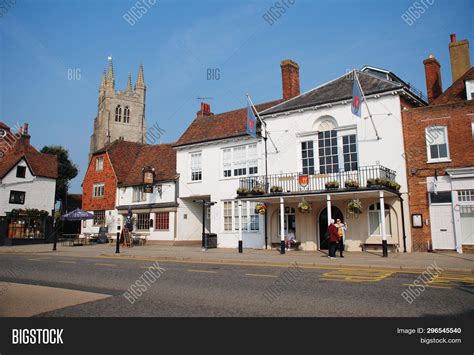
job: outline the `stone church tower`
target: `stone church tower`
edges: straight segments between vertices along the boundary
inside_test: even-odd
[[[89,157],[94,152],[117,139],[142,143],[146,143],[146,129],[145,110],[146,86],[144,80],[143,67],[141,64],[139,68],[138,76],[134,90],[132,88],[130,72],[128,76],[127,86],[125,91],[115,91],[115,84],[112,60],[109,56],[109,61],[108,72],[103,72],[101,84],[99,89],[98,106],[98,111],[97,116],[94,121],[94,131],[91,137]]]

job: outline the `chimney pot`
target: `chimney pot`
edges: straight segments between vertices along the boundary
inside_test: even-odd
[[[456,42],[456,34],[452,33],[454,34],[450,34],[450,38],[451,42],[452,43]]]
[[[28,125],[29,127],[28,123],[24,123],[23,130],[23,135],[28,135]]]
[[[210,108],[210,104],[203,102],[201,102],[201,110],[197,113],[204,116],[208,116],[212,115]]]
[[[283,99],[287,100],[300,95],[299,65],[295,62],[289,59],[281,61],[282,82],[283,92]]]

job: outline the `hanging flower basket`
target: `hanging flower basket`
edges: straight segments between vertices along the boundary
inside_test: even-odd
[[[267,206],[263,203],[257,203],[256,208],[255,206],[255,211],[256,213],[261,215],[265,215],[267,208]]]
[[[310,203],[304,199],[298,204],[298,208],[299,212],[304,213],[310,213],[312,210]]]
[[[362,204],[360,200],[358,199],[352,199],[348,204],[348,210],[352,213],[357,214],[361,214],[362,212]]]

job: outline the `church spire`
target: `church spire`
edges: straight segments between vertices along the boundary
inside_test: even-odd
[[[113,68],[112,58],[110,55],[108,58],[109,63],[107,77],[106,81],[107,87],[109,87],[113,89],[115,88],[115,84]]]
[[[106,87],[106,72],[105,67],[102,74],[100,89],[100,91],[104,91]]]
[[[138,88],[145,88],[144,76],[143,71],[143,66],[144,65],[140,64],[139,69],[137,81],[135,87]]]
[[[131,94],[132,93],[132,89],[131,76],[130,72],[128,73],[128,77],[126,91],[127,94]]]

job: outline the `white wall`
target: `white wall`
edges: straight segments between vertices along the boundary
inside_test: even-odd
[[[54,209],[56,181],[55,179],[33,176],[31,172],[28,168],[25,160],[21,160],[0,182],[0,215],[4,215],[13,209],[31,209],[46,210],[50,216],[53,209]],[[12,190],[25,192],[25,204],[9,204],[10,192]],[[27,166],[25,178],[16,178],[16,170],[17,166]]]

